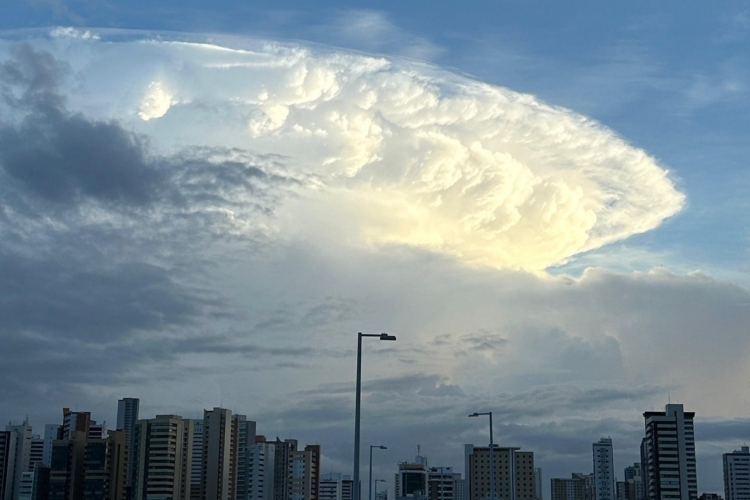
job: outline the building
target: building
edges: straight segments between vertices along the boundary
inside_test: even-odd
[[[535,500],[534,460],[533,452],[522,451],[518,448],[494,446],[494,464],[495,492],[496,500]],[[490,452],[489,447],[476,447],[468,443],[465,447],[466,481],[468,485],[468,500],[482,500],[490,497]]]
[[[646,487],[646,495],[649,500],[697,500],[697,475],[694,430],[694,412],[684,412],[682,404],[667,404],[664,412],[644,412],[645,434],[642,453],[644,457],[643,470]]]
[[[124,431],[109,431],[107,439],[92,439],[87,441],[84,463],[84,475],[83,500],[127,500],[129,491],[127,487],[127,468],[128,448],[126,435]]]
[[[428,493],[427,486],[428,469],[426,456],[416,455],[414,462],[402,462],[398,464],[398,471],[395,476],[395,498],[398,500],[411,499],[422,499],[426,498]]]
[[[595,500],[615,500],[616,496],[614,470],[614,462],[612,440],[609,438],[601,438],[597,443],[593,443],[592,447],[593,457],[594,485]]]
[[[46,424],[45,427],[44,438],[43,453],[43,457],[42,462],[48,466],[51,464],[52,444],[54,440],[58,439],[58,435],[60,434],[62,425],[58,424]]]
[[[290,452],[289,475],[289,485],[288,500],[319,500],[320,472],[320,462],[321,458],[320,445],[307,445],[304,450],[295,450]]]
[[[616,500],[628,500],[628,483],[625,481],[615,481],[616,489]]]
[[[254,462],[251,448],[255,445],[255,439],[257,428],[256,422],[249,420],[243,415],[234,415],[237,437],[236,500],[250,500],[254,498],[252,495],[253,470]]]
[[[633,466],[624,468],[624,477],[627,484],[627,500],[646,500],[645,495],[645,489],[641,467],[641,463],[635,463]]]
[[[742,446],[740,450],[729,453],[723,454],[724,491],[726,500],[750,500],[750,448],[747,446]]]
[[[273,480],[271,487],[272,500],[287,500],[289,495],[289,483],[290,477],[289,468],[291,460],[291,453],[297,451],[298,441],[290,438],[282,441],[277,437],[276,441],[265,442],[274,448],[273,455]],[[266,468],[269,465],[267,461]]]
[[[201,490],[201,497],[205,499],[228,500],[234,500],[236,483],[237,443],[237,434],[231,410],[220,408],[215,408],[211,410],[204,410],[204,424]]]
[[[274,495],[273,486],[275,483],[274,477],[275,467],[275,446],[265,442],[264,436],[256,436],[256,442],[249,449],[248,467],[249,473],[248,488],[250,492],[250,497],[254,500],[273,500]]]
[[[698,500],[723,500],[723,499],[719,494],[715,493],[704,493],[699,496]]]
[[[15,470],[16,436],[16,432],[4,431],[0,431],[0,500],[12,500],[13,486],[13,482],[15,475]]]
[[[451,467],[430,467],[427,472],[427,497],[431,500],[463,500],[464,496],[463,492],[464,484],[460,473],[455,473]]]
[[[352,500],[352,489],[353,481],[350,475],[345,475],[338,473],[330,473],[321,475],[319,491],[319,500]]]
[[[137,421],[134,434],[133,462],[135,500],[158,498],[168,500],[177,500],[190,498],[191,483],[190,478],[193,437],[193,422],[176,415],[157,415],[156,418]]]
[[[18,500],[20,492],[21,485],[24,479],[24,473],[30,472],[29,465],[31,459],[32,439],[33,441],[32,427],[26,420],[21,424],[8,424],[5,430],[12,433],[16,436],[14,441],[15,445],[13,472],[11,484],[11,495],[14,500]]]
[[[136,422],[139,420],[139,412],[140,400],[137,398],[123,398],[118,401],[117,423],[116,430],[124,432],[127,445],[127,469],[126,478],[127,487],[132,487],[132,477],[133,473],[132,466],[133,461],[129,456],[130,452],[133,448],[134,442],[134,434]]]
[[[193,428],[193,440],[191,452],[190,485],[191,483],[190,500],[201,500],[202,462],[203,464],[203,447],[204,427],[202,419],[191,420]]]
[[[552,478],[550,482],[551,484],[551,500],[585,500],[586,496],[586,479],[584,475],[580,474],[572,474],[571,478]]]
[[[87,433],[83,431],[73,430],[68,432],[69,438],[53,440],[50,468],[49,489],[49,500],[78,500],[83,498],[84,464],[87,439]]]
[[[534,470],[535,498],[537,500],[543,500],[543,476],[542,469],[537,467]]]

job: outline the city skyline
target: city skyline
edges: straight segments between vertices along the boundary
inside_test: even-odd
[[[723,492],[722,455],[742,447],[750,434],[750,285],[747,210],[750,197],[750,64],[750,13],[742,2],[605,5],[541,5],[531,2],[378,2],[228,1],[217,7],[193,1],[8,0],[0,21],[0,421],[29,419],[38,426],[59,421],[59,407],[83,408],[111,428],[118,419],[112,402],[127,394],[142,398],[141,415],[175,414],[197,419],[202,407],[236,409],[275,433],[323,444],[323,466],[345,474],[351,470],[357,333],[394,335],[399,341],[363,345],[362,478],[369,444],[386,444],[374,471],[389,482],[393,473],[379,464],[413,455],[418,444],[435,463],[457,467],[465,443],[488,444],[486,423],[465,415],[493,410],[496,445],[532,451],[547,480],[589,470],[593,441],[612,438],[615,476],[639,460],[644,412],[676,401],[695,413],[698,492]]]

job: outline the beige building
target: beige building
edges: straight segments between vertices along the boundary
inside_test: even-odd
[[[83,495],[85,499],[118,500],[127,500],[127,452],[128,448],[126,435],[124,431],[108,431],[108,437],[104,439],[97,439],[87,440],[84,464],[84,478]]]
[[[572,474],[571,478],[555,478],[551,479],[551,500],[586,500],[586,477],[580,474]]]
[[[527,451],[522,451],[518,448],[501,447],[495,446],[494,451],[495,487],[495,500],[535,500],[534,459],[533,452]],[[465,450],[466,483],[468,487],[468,500],[489,500],[491,491],[490,484],[490,456],[489,447],[477,447],[467,443]]]
[[[135,427],[133,456],[134,460],[133,467],[135,478],[135,498],[142,499],[178,500],[190,498],[190,475],[192,454],[193,430],[192,421],[176,415],[158,415],[153,419],[139,420]]]
[[[203,452],[201,490],[201,499],[234,500],[235,496],[237,467],[237,459],[238,421],[233,419],[231,410],[220,408],[215,408],[211,410],[204,410],[203,427]]]
[[[289,480],[289,487],[288,500],[319,500],[320,476],[320,445],[307,445],[303,451],[291,451],[289,470],[290,475]]]

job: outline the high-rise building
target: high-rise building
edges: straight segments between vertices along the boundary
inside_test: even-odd
[[[496,499],[509,500],[534,500],[535,496],[534,471],[534,459],[533,452],[522,451],[518,448],[494,446],[494,465],[495,493]],[[468,443],[465,447],[466,480],[469,485],[468,495],[470,500],[481,500],[489,498],[491,490],[490,485],[490,447],[476,447]]]
[[[50,474],[50,467],[42,462],[36,464],[33,474],[33,480],[30,500],[47,500],[51,497],[49,496]]]
[[[215,408],[211,410],[204,410],[204,426],[201,495],[203,499],[230,500],[235,500],[237,450],[237,440],[236,423],[233,419],[231,410],[220,408]]]
[[[307,445],[304,450],[295,450],[290,453],[289,478],[289,489],[288,500],[318,500],[319,496],[321,450],[319,445]]]
[[[44,438],[43,453],[43,457],[42,462],[48,466],[51,464],[52,446],[53,441],[57,439],[61,431],[61,424],[46,424],[45,427]]]
[[[464,485],[460,473],[454,472],[452,467],[429,467],[427,475],[427,491],[429,500],[463,500],[464,497],[463,492]]]
[[[264,436],[256,436],[256,443],[250,447],[248,468],[250,469],[248,488],[250,492],[250,497],[254,500],[273,500],[274,496],[274,491],[275,453],[276,447],[272,444],[265,442]]]
[[[742,446],[740,450],[729,453],[723,454],[723,466],[724,482],[725,500],[750,500],[750,447],[746,446]]]
[[[20,424],[8,424],[5,430],[16,434],[15,445],[15,461],[13,469],[13,476],[11,488],[13,500],[17,500],[19,495],[24,473],[29,472],[29,465],[31,457],[31,452],[33,435],[32,427],[27,420]]]
[[[157,415],[154,419],[139,420],[135,426],[133,455],[134,489],[136,500],[158,498],[168,500],[190,499],[190,478],[193,436],[193,426],[191,421],[176,415]]]
[[[551,500],[585,500],[586,494],[586,477],[582,474],[572,474],[570,478],[552,478],[550,482],[551,484]]]
[[[107,439],[92,439],[87,441],[84,463],[84,477],[83,500],[128,500],[128,491],[126,482],[127,476],[127,439],[124,431],[109,431]]]
[[[257,427],[256,422],[248,420],[245,415],[234,415],[235,425],[237,437],[236,493],[235,498],[238,500],[252,500],[252,493],[253,467],[255,464],[253,457],[251,448],[255,445],[255,439]]]
[[[543,476],[542,469],[538,467],[534,469],[535,493],[535,500],[543,500]]]
[[[594,484],[595,500],[615,500],[616,494],[615,485],[614,464],[612,440],[609,438],[601,438],[597,443],[593,443],[592,447],[593,457]]]
[[[50,469],[49,490],[49,500],[80,500],[83,496],[84,468],[85,453],[87,441],[87,433],[83,431],[74,430],[67,432],[68,438],[53,441]]]
[[[193,430],[192,456],[190,473],[191,495],[191,500],[201,500],[201,487],[202,475],[203,453],[203,447],[204,427],[202,419],[192,420]]]
[[[645,500],[645,488],[640,463],[635,463],[633,466],[624,468],[624,477],[627,484],[627,500]]]
[[[419,500],[426,498],[428,493],[427,486],[428,467],[426,457],[418,454],[413,462],[402,462],[398,464],[398,472],[396,473],[394,482],[395,488],[395,496],[396,500],[414,499]]]
[[[667,404],[664,412],[644,412],[645,428],[644,450],[645,460],[643,473],[647,484],[647,499],[652,500],[697,500],[697,479],[694,430],[694,412],[684,412],[682,404]]]
[[[344,475],[340,473],[331,473],[320,476],[319,500],[352,500],[352,485],[353,481],[350,475]]]
[[[57,439],[64,440],[71,439],[72,431],[84,432],[88,438],[92,421],[90,412],[84,412],[72,411],[68,408],[63,408],[63,422],[57,437]]]
[[[127,456],[127,487],[132,487],[132,461],[129,456],[130,452],[133,448],[134,442],[134,431],[136,423],[139,419],[139,412],[140,400],[137,398],[123,398],[118,401],[118,408],[116,429],[124,432],[127,445]]]
[[[16,445],[17,433],[9,431],[0,431],[0,500],[13,500],[13,482],[15,477],[16,449]]]
[[[291,461],[291,453],[297,450],[298,442],[294,439],[287,439],[283,441],[278,438],[274,441],[266,442],[266,444],[274,447],[273,457],[274,461],[273,466],[274,467],[272,488],[273,500],[288,500],[289,492],[289,481],[290,479],[289,468]],[[267,462],[266,467],[269,467]]]

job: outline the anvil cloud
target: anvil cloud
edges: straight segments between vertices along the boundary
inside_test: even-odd
[[[70,110],[105,120],[115,120],[149,139],[153,150],[170,152],[196,146],[246,151],[283,158],[283,173],[301,180],[296,195],[276,207],[275,217],[262,225],[277,236],[362,246],[403,245],[422,248],[466,262],[538,272],[578,254],[654,228],[681,209],[685,198],[656,160],[596,122],[568,110],[548,105],[532,96],[485,84],[423,63],[360,54],[324,47],[262,40],[230,39],[197,42],[186,37],[101,32],[97,35],[59,29],[34,44],[69,65],[72,77],[64,90]],[[249,222],[232,213],[238,227]],[[232,211],[232,207],[218,206],[214,209]]]

